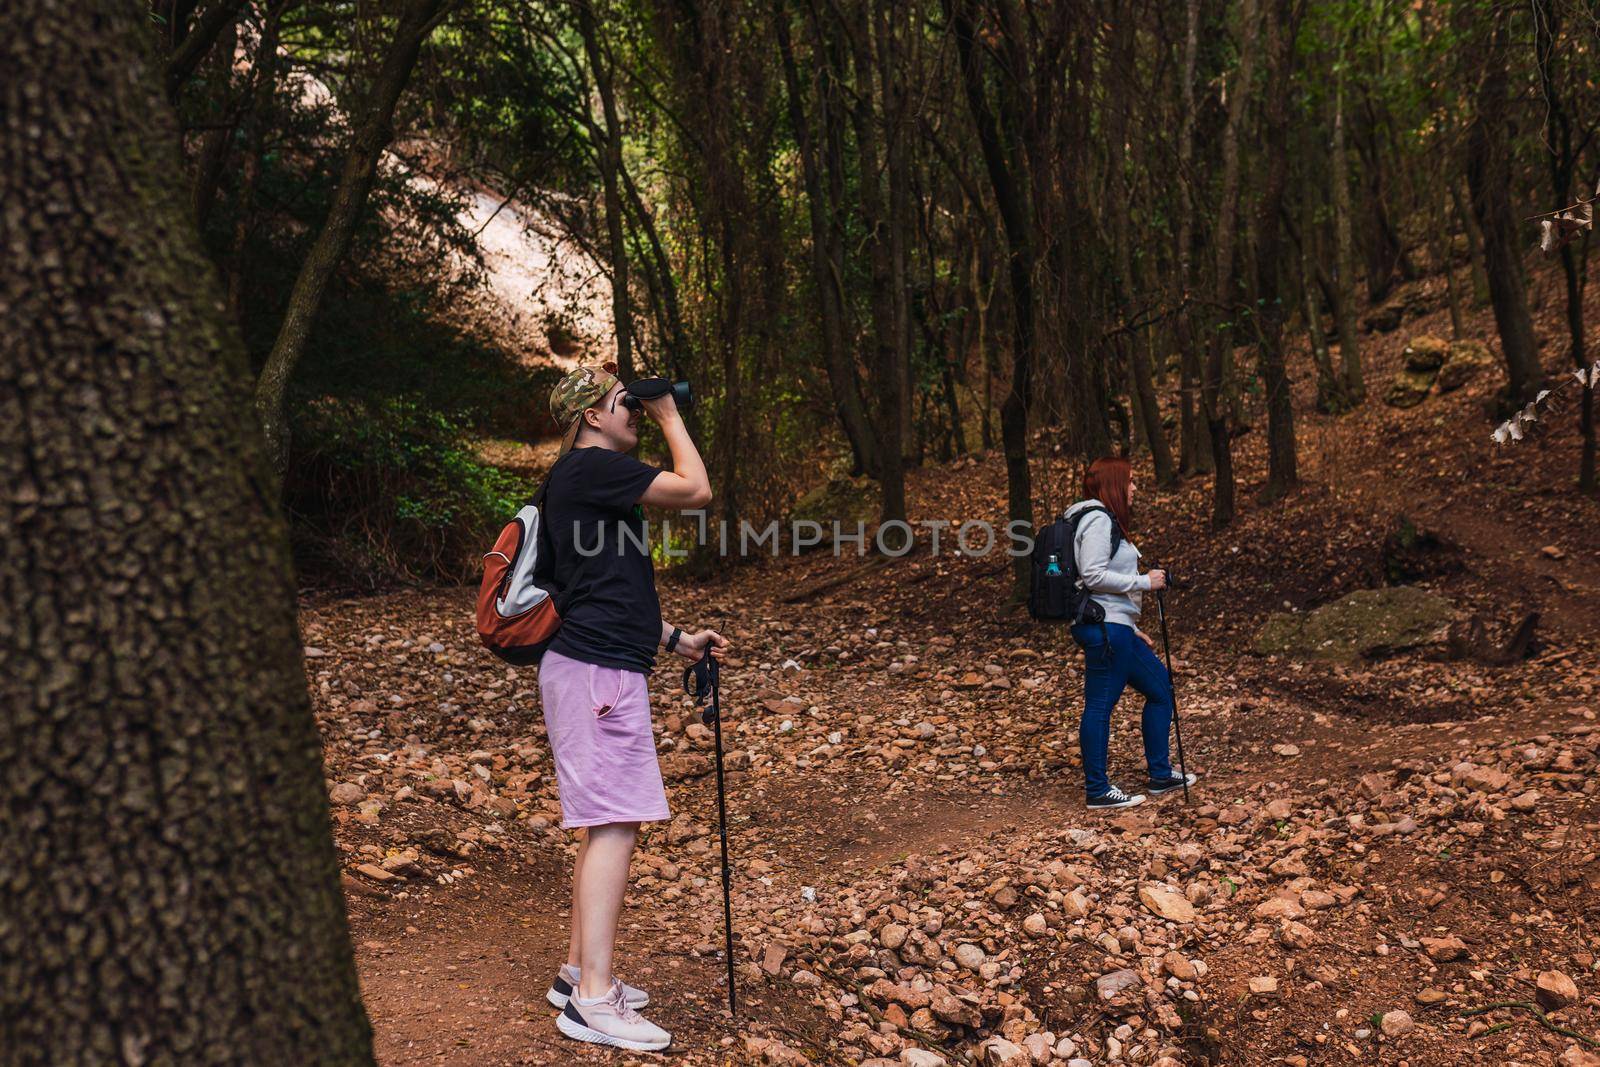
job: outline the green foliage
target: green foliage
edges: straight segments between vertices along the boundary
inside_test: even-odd
[[[297,449],[285,482],[285,500],[295,523],[296,562],[305,581],[372,588],[410,580],[467,580],[476,572],[482,552],[530,491],[524,480],[487,464],[474,453],[466,428],[418,397],[388,397],[375,400],[329,398],[297,408],[294,430]]]

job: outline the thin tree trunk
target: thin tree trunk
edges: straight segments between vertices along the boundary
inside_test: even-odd
[[[1342,403],[1337,399],[1340,395],[1340,386],[1332,365],[1331,356],[1321,322],[1321,313],[1310,278],[1309,252],[1303,243],[1301,250],[1301,290],[1309,347],[1317,377],[1317,409],[1326,412],[1342,408]]]
[[[1355,268],[1346,140],[1345,80],[1342,60],[1343,48],[1341,43],[1341,61],[1335,74],[1329,171],[1334,211],[1337,303],[1335,309],[1344,399],[1353,408],[1364,402],[1366,390],[1361,356],[1356,305]]]
[[[892,290],[890,231],[892,224],[884,204],[881,173],[883,165],[873,87],[876,79],[872,53],[871,4],[861,3],[856,23],[845,28],[852,50],[855,102],[850,112],[857,143],[858,167],[857,192],[867,251],[872,331],[872,381],[877,407],[883,521],[906,520],[903,450],[901,428],[901,379],[895,295]]]
[[[907,157],[911,126],[906,118],[908,106],[904,82],[906,65],[895,23],[896,7],[891,1],[878,0],[874,22],[878,38],[877,57],[886,133],[884,148],[887,180],[890,289],[893,297],[894,363],[890,369],[896,376],[900,447],[903,465],[917,462],[919,450],[916,444],[911,401],[914,392],[911,374],[910,248],[912,243],[911,182]]]
[[[1431,253],[1446,280],[1447,300],[1450,316],[1453,340],[1466,338],[1465,312],[1454,266],[1447,212],[1435,197],[1432,202],[1435,206],[1429,228],[1429,244]]]
[[[0,375],[0,589],[0,762],[0,1034],[0,1059],[65,1067],[117,1064],[372,1064],[371,1033],[361,1003],[331,834],[320,747],[301,657],[286,529],[249,414],[245,356],[183,195],[176,125],[137,5],[107,0],[12,0],[1,9],[0,247],[30,251],[0,260],[0,302],[9,312]]]
[[[1449,184],[1449,190],[1457,217],[1461,222],[1467,243],[1469,270],[1473,295],[1473,304],[1480,307],[1490,303],[1490,291],[1487,270],[1484,260],[1484,243],[1482,231],[1478,224],[1476,216],[1462,196],[1458,184],[1453,179]]]
[[[1265,21],[1268,74],[1264,100],[1262,151],[1265,175],[1258,203],[1255,256],[1260,336],[1260,366],[1266,393],[1269,472],[1264,497],[1270,501],[1284,495],[1298,484],[1297,462],[1291,387],[1287,373],[1283,339],[1284,306],[1281,289],[1282,214],[1289,172],[1288,101],[1294,38],[1299,24],[1289,0],[1268,0]]]
[[[955,36],[964,90],[1007,241],[1009,286],[1014,314],[1011,382],[1001,408],[1001,430],[1007,470],[1009,520],[1033,525],[1032,491],[1027,448],[1027,420],[1031,399],[1034,341],[1032,282],[1034,256],[1027,210],[987,97],[973,23],[971,0],[943,0]],[[1013,557],[1014,594],[1025,595],[1030,567],[1024,555]]]
[[[631,380],[635,375],[632,350],[632,307],[629,283],[629,259],[624,225],[625,213],[618,175],[622,168],[622,133],[616,103],[611,69],[601,46],[592,0],[579,0],[577,7],[578,22],[587,60],[601,104],[603,127],[589,118],[589,126],[596,138],[596,151],[602,177],[611,274],[612,315],[615,338],[616,361],[623,381]]]
[[[1477,98],[1477,112],[1470,126],[1468,140],[1468,174],[1473,210],[1482,229],[1491,298],[1508,372],[1508,404],[1515,407],[1532,400],[1543,379],[1523,280],[1521,252],[1527,243],[1511,206],[1511,148],[1508,141],[1509,108],[1505,13],[1498,9],[1494,29],[1486,51],[1486,67]]]
[[[1193,326],[1195,313],[1188,307],[1194,285],[1193,266],[1193,218],[1200,201],[1192,179],[1194,135],[1197,111],[1194,89],[1197,61],[1200,0],[1187,0],[1182,82],[1182,111],[1179,140],[1179,167],[1181,188],[1187,204],[1179,213],[1177,242],[1178,290],[1174,303],[1185,307],[1176,315],[1175,332],[1180,354],[1180,471],[1185,475],[1209,473],[1212,468],[1209,439],[1203,428],[1196,401],[1201,373],[1199,347]]]
[[[1309,164],[1301,179],[1300,222],[1296,225],[1291,214],[1284,212],[1283,221],[1297,245],[1299,258],[1299,285],[1308,344],[1316,375],[1316,408],[1325,413],[1345,410],[1341,378],[1334,369],[1326,335],[1322,326],[1319,293],[1325,296],[1333,289],[1318,278],[1315,205],[1322,198]],[[1308,161],[1316,158],[1309,148],[1312,132],[1308,127],[1301,130],[1301,159]]]
[[[1227,313],[1235,304],[1233,267],[1241,172],[1239,149],[1245,108],[1250,96],[1259,24],[1256,0],[1242,0],[1240,11],[1239,65],[1228,95],[1228,114],[1222,142],[1223,175],[1215,238],[1216,261],[1215,304]],[[1212,328],[1201,392],[1215,465],[1212,523],[1218,529],[1231,523],[1235,509],[1235,490],[1228,416],[1223,397],[1225,358],[1232,344],[1231,330],[1219,323]]]
[[[303,352],[327,286],[341,262],[366,205],[380,157],[393,138],[392,121],[396,105],[408,81],[422,45],[448,11],[454,0],[412,0],[402,13],[387,56],[367,96],[367,104],[353,126],[353,134],[329,213],[294,282],[280,330],[256,385],[255,408],[274,469],[281,475],[288,462],[289,429],[285,406],[288,382]]]
[[[169,100],[175,101],[184,83],[191,77],[225,32],[231,41],[235,35],[238,17],[248,0],[216,0],[205,12],[193,29],[184,36],[169,58],[165,72],[165,84]],[[223,57],[225,68],[232,65],[231,51]]]
[[[233,90],[233,55],[236,47],[237,23],[229,19],[221,33],[221,44],[208,67],[215,89],[211,95],[213,128],[207,129],[201,136],[191,197],[193,214],[204,242],[206,235],[206,225],[215,200],[240,114],[240,102]]]
[[[836,412],[861,466],[876,478],[879,474],[877,443],[868,420],[853,359],[847,343],[839,281],[844,265],[834,261],[829,211],[836,207],[824,188],[824,168],[817,156],[827,150],[827,140],[818,141],[813,135],[804,104],[805,98],[793,52],[787,13],[781,0],[774,0],[774,22],[785,81],[788,112],[800,154],[811,232],[811,255],[813,282],[821,325],[823,355]],[[822,122],[831,122],[838,113],[818,94]]]
[[[1134,23],[1131,12],[1114,27],[1116,89],[1109,121],[1111,131],[1108,148],[1113,187],[1109,190],[1117,267],[1120,313],[1125,325],[1133,312],[1133,294],[1137,289],[1133,272],[1131,248],[1131,203],[1134,192],[1125,172],[1125,145],[1136,70],[1134,51]],[[1177,475],[1170,446],[1161,425],[1149,353],[1135,333],[1123,334],[1128,351],[1129,393],[1134,402],[1142,434],[1151,452],[1157,485],[1166,488],[1176,483]]]
[[[1572,120],[1559,88],[1556,68],[1561,11],[1548,0],[1533,0],[1536,57],[1547,120],[1543,141],[1546,146],[1553,209],[1564,209],[1569,203],[1580,152],[1574,150]],[[1581,240],[1581,256],[1574,256],[1570,242],[1560,249],[1566,300],[1566,314],[1570,343],[1569,353],[1576,369],[1588,367],[1583,301],[1587,278],[1587,255],[1590,235],[1587,231]],[[1592,405],[1593,385],[1585,380],[1580,411],[1580,432],[1582,443],[1578,488],[1588,492],[1596,487],[1596,447]]]
[[[244,119],[246,140],[231,245],[225,272],[229,313],[236,322],[243,316],[244,291],[249,264],[249,241],[255,222],[255,202],[262,169],[265,132],[270,127],[277,82],[279,33],[282,16],[295,0],[278,0],[265,11],[253,69],[252,101]]]

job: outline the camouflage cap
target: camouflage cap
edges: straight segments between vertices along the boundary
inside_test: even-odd
[[[613,361],[597,365],[581,365],[568,372],[551,390],[549,401],[550,413],[556,424],[565,428],[560,452],[564,453],[571,448],[579,427],[579,418],[585,410],[595,405],[617,384],[617,366]]]

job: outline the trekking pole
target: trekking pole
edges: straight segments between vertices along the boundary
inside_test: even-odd
[[[1184,795],[1186,804],[1191,803],[1181,730],[1181,725],[1176,698],[1176,690],[1171,658],[1168,626],[1164,606],[1164,589],[1156,591],[1164,654],[1169,675],[1169,687],[1172,701],[1174,730],[1176,737]]]
[[[735,969],[731,912],[731,875],[729,863],[722,734],[720,722],[720,685],[718,661],[712,656],[709,643],[702,659],[684,670],[685,689],[698,704],[704,704],[709,695],[710,703],[701,712],[702,723],[713,728],[721,858],[721,877],[723,893],[728,999],[730,1015],[736,1015]]]

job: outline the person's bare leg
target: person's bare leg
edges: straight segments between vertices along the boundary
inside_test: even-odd
[[[575,969],[580,966],[581,922],[580,917],[580,887],[583,867],[589,839],[589,832],[585,829],[580,840],[574,864],[569,947],[566,963]]]
[[[589,828],[582,864],[581,897],[575,903],[574,921],[575,931],[580,937],[580,980],[578,995],[586,1000],[604,996],[610,989],[612,960],[617,924],[627,885],[631,857],[637,838],[638,823],[618,823]]]

